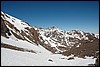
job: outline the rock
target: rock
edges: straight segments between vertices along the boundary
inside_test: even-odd
[[[95,61],[95,66],[99,66],[99,56]]]
[[[69,57],[68,60],[70,60],[74,59],[74,57]]]
[[[53,60],[51,59],[47,60],[53,62]]]
[[[97,59],[95,61],[95,66],[99,66],[99,51],[96,52]]]
[[[95,66],[95,64],[88,64],[88,66]]]

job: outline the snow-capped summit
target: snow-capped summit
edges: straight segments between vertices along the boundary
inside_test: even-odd
[[[53,27],[49,27],[48,29],[53,29],[58,30],[59,28],[55,26],[51,26]]]

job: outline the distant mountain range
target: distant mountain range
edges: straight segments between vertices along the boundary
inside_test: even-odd
[[[61,30],[57,27],[55,26],[47,28],[41,28],[34,26],[29,25],[28,23],[24,21],[11,16],[1,11],[1,45],[2,43],[1,47],[4,48],[6,48],[14,50],[23,51],[34,53],[38,53],[36,52],[39,50],[35,51],[31,48],[32,49],[25,47],[24,49],[24,44],[22,43],[22,45],[22,46],[17,44],[19,44],[18,41],[20,40],[22,41],[20,42],[25,42],[24,41],[31,44],[31,46],[33,45],[38,47],[41,46],[47,50],[48,51],[49,51],[54,54],[60,54],[66,56],[74,55],[72,56],[76,57],[85,58],[87,56],[91,57],[92,56],[96,58],[97,58],[98,55],[95,54],[99,51],[99,34],[96,34],[83,31],[79,30],[75,30],[67,31]],[[27,43],[26,46],[29,46]],[[16,45],[14,45],[15,43]]]

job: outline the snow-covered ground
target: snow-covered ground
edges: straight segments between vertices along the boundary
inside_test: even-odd
[[[86,57],[86,59],[79,58],[77,57],[73,57],[75,58],[71,60],[67,60],[69,57],[61,55],[62,54],[52,54],[52,53],[41,46],[39,46],[41,45],[37,46],[34,44],[32,44],[26,41],[15,39],[13,38],[15,37],[11,37],[8,39],[2,36],[1,37],[1,42],[4,43],[19,47],[24,48],[30,49],[36,51],[36,53],[25,52],[13,50],[5,48],[1,48],[1,66],[87,66],[89,64],[94,64],[95,60],[95,57],[93,60],[93,57]],[[53,61],[48,61],[51,59]]]
[[[87,57],[87,59],[83,59],[81,58],[75,57],[75,59],[71,60],[67,60],[68,57],[60,55],[61,54],[56,54],[44,53],[32,54],[34,53],[22,52],[13,50],[2,48],[1,49],[1,65],[4,66],[87,66],[89,64],[94,63],[94,59],[91,58],[93,57]],[[48,61],[50,59],[53,61]],[[60,59],[63,58],[65,59]]]

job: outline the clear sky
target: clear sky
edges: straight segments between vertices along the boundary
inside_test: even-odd
[[[88,32],[99,33],[99,1],[1,1],[1,9],[2,11],[7,13],[13,16],[25,21],[31,25],[31,26],[35,26],[39,27],[46,28],[54,26],[56,26],[62,30],[69,30],[67,31],[77,29]]]

